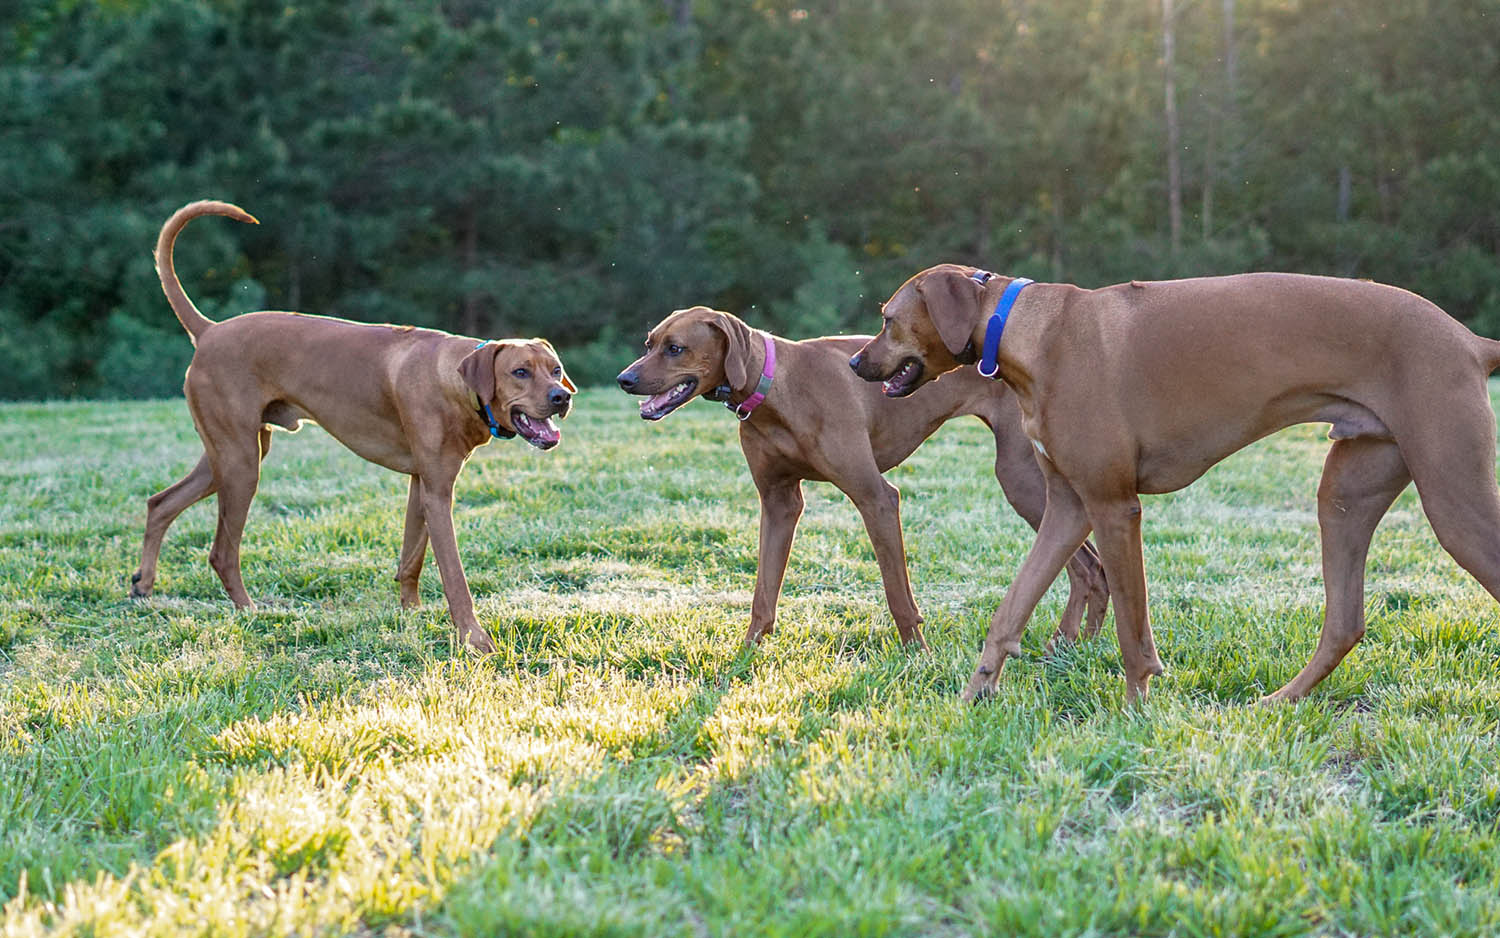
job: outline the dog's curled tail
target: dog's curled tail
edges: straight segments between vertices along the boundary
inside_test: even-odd
[[[173,262],[173,248],[178,234],[192,219],[205,215],[223,215],[245,223],[258,224],[258,220],[235,205],[220,201],[205,200],[191,203],[176,211],[165,223],[160,233],[155,251],[155,264],[162,288],[175,314],[195,344],[200,334],[214,323],[199,311],[184,291],[176,274]]]

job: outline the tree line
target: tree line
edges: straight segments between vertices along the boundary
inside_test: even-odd
[[[791,337],[875,328],[877,303],[918,268],[947,260],[1090,287],[1125,280],[1277,269],[1373,278],[1422,292],[1481,333],[1500,334],[1500,0],[9,0],[0,26],[0,397],[148,397],[178,393],[191,347],[160,294],[149,255],[159,225],[175,207],[196,198],[227,198],[262,218],[260,228],[203,220],[179,244],[179,272],[211,319],[264,307],[427,325],[483,336],[548,335],[580,380],[604,381],[627,360],[645,328],[674,307],[713,304]]]

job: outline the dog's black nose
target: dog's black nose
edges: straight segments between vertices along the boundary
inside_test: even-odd
[[[860,352],[851,357],[849,364],[852,370],[858,372],[862,362],[862,352]]]
[[[633,392],[638,382],[638,375],[628,370],[617,376],[617,381],[622,390],[628,393]]]
[[[567,404],[570,399],[570,395],[568,391],[561,387],[553,387],[548,394],[548,400],[551,405],[555,407],[561,407]]]

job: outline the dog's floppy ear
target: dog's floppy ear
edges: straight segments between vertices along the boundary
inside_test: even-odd
[[[917,288],[940,339],[951,354],[958,357],[968,345],[980,317],[979,298],[983,287],[957,270],[941,270],[929,274],[917,283]]]
[[[547,339],[538,337],[535,341],[542,345],[557,359],[559,366],[563,368],[561,379],[561,383],[564,388],[571,393],[576,393],[577,389],[566,373],[565,367],[562,363],[560,357],[555,349]]]
[[[726,313],[715,312],[707,321],[722,332],[726,341],[726,351],[723,365],[726,379],[730,387],[734,389],[742,388],[748,383],[749,370],[751,330],[739,319]]]
[[[459,364],[458,371],[467,385],[477,396],[480,403],[487,406],[493,403],[496,384],[496,361],[502,348],[501,344],[494,342],[488,342],[469,353]]]

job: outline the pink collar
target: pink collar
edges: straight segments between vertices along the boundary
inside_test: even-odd
[[[773,341],[769,333],[762,333],[765,346],[765,360],[760,378],[753,392],[738,405],[725,403],[741,421],[748,419],[756,408],[763,402],[775,376],[776,364],[776,355]]]

